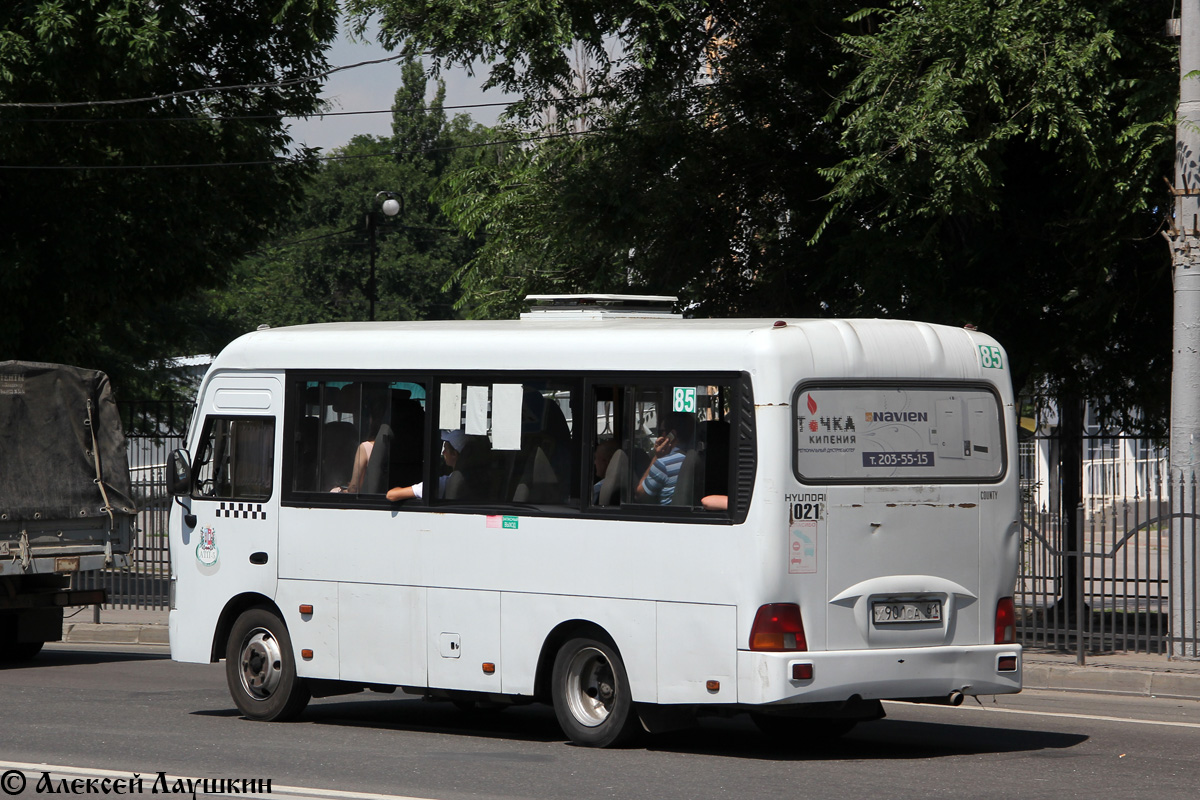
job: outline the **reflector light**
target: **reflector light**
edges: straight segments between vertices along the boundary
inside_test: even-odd
[[[706,689],[710,692],[718,692],[720,688],[720,682],[716,680],[707,680],[706,683]]]
[[[309,649],[301,649],[301,655],[303,659],[310,660],[313,658],[314,654],[313,650]]]
[[[799,605],[791,603],[766,604],[759,608],[752,626],[749,643],[750,650],[771,652],[790,651],[807,651],[807,645]]]
[[[496,668],[494,663],[490,662],[484,662],[482,665],[482,670],[484,674],[491,675],[495,673]]]
[[[313,606],[309,604],[301,604],[299,607],[299,612],[303,615],[311,615],[313,612]]]
[[[1017,656],[1001,656],[998,661],[998,672],[1015,672],[1017,669]]]
[[[806,663],[798,663],[792,665],[792,680],[811,680],[814,675],[814,668],[812,664]]]
[[[996,610],[994,644],[1008,644],[1015,643],[1015,611],[1013,597],[1006,597],[999,600]]]

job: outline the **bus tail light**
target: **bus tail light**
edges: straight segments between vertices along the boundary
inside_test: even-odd
[[[994,644],[1008,644],[1015,643],[1015,610],[1013,597],[1000,598],[997,606],[995,620],[995,629]]]
[[[749,645],[751,651],[807,651],[807,645],[799,605],[790,603],[777,603],[760,606],[751,629]]]

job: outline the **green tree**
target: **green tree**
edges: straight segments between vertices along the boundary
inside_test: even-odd
[[[218,349],[234,336],[263,324],[279,325],[368,319],[370,241],[368,215],[374,216],[377,252],[376,319],[433,319],[453,317],[455,296],[442,289],[455,271],[468,261],[475,246],[450,225],[431,196],[444,175],[467,162],[475,163],[487,149],[474,146],[486,141],[491,132],[460,114],[449,120],[444,112],[445,86],[438,80],[431,100],[426,101],[427,80],[420,62],[410,58],[401,65],[401,85],[394,96],[392,136],[355,136],[348,145],[334,150],[307,187],[294,212],[279,221],[269,242],[237,263],[230,283],[210,294],[210,317],[218,323],[209,333],[208,349]],[[403,211],[392,219],[381,214],[379,192],[393,192],[403,203]]]
[[[1113,411],[1145,410],[1150,433],[1162,433],[1170,373],[1170,259],[1157,234],[1169,206],[1163,180],[1171,174],[1174,109],[1177,93],[1176,43],[1161,34],[1171,4],[1112,0],[940,0],[918,4],[902,2],[860,14],[870,31],[840,38],[850,58],[843,72],[852,78],[833,106],[848,157],[824,173],[833,180],[833,218],[860,221],[859,239],[881,244],[889,265],[862,270],[862,291],[895,313],[956,324],[975,323],[1007,345],[1019,383],[1034,381],[1062,397],[1094,397]]]
[[[457,173],[445,185],[444,205],[459,225],[487,237],[476,258],[458,274],[475,314],[510,314],[525,291],[636,290],[675,294],[696,314],[901,316],[986,329],[1008,346],[1016,380],[1161,416],[1169,367],[1169,259],[1155,234],[1165,207],[1162,178],[1169,175],[1175,85],[1174,44],[1160,34],[1170,4],[1112,0],[933,0],[864,10],[860,4],[754,0],[554,0],[533,5],[516,0],[349,0],[360,22],[376,18],[384,43],[432,54],[437,65],[489,62],[491,84],[523,95],[510,122],[547,139],[513,149],[500,162]],[[588,54],[582,77],[572,54]]]
[[[437,65],[466,64],[477,57],[492,64],[488,83],[524,97],[509,115],[515,128],[554,138],[511,149],[501,161],[455,174],[442,197],[453,220],[486,239],[477,257],[459,276],[474,314],[510,315],[525,292],[634,290],[676,294],[697,314],[818,314],[852,295],[833,260],[833,245],[807,245],[825,210],[815,202],[828,188],[816,169],[838,162],[836,131],[820,122],[838,85],[829,74],[843,56],[831,34],[850,29],[843,19],[855,6],[839,3],[797,3],[790,0],[707,2],[490,2],[467,0],[429,4],[408,0],[353,0],[347,5],[364,19],[375,13],[385,43],[432,54]]]
[[[0,320],[0,357],[70,362],[107,370],[126,397],[133,395],[141,368],[173,352],[173,346],[187,340],[199,318],[191,296],[222,281],[232,261],[261,240],[270,222],[288,210],[313,162],[280,157],[290,143],[285,117],[319,111],[319,81],[303,79],[326,70],[325,52],[337,29],[334,0],[265,0],[253,4],[211,0],[12,0],[0,5],[0,220],[0,294],[7,302]]]

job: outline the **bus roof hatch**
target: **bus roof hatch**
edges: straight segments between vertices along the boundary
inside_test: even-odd
[[[525,298],[530,304],[529,311],[521,314],[521,319],[562,319],[569,320],[623,318],[681,318],[683,315],[673,312],[679,298],[672,296],[632,295],[610,294],[572,294],[568,295],[529,295]]]

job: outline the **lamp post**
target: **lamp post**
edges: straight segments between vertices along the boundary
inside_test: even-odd
[[[368,283],[369,317],[370,322],[375,320],[376,285],[376,267],[377,239],[376,235],[377,225],[376,211],[372,210],[367,213],[366,222],[369,239],[369,279]],[[393,217],[399,214],[403,206],[402,201],[395,192],[381,191],[376,194],[376,199],[385,198],[382,203],[382,212],[389,217]]]

